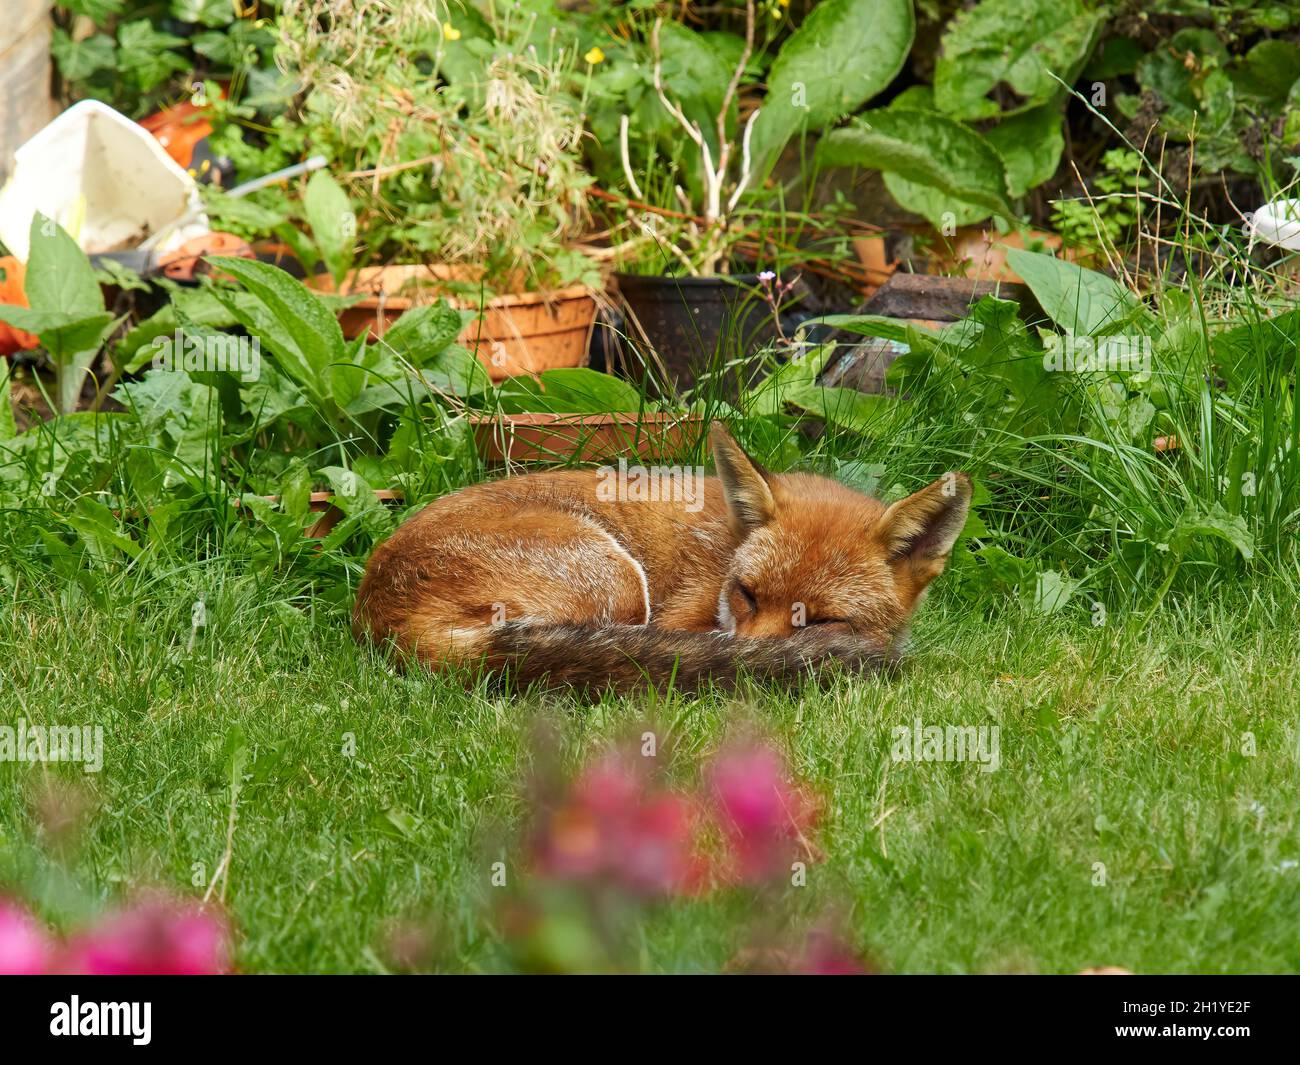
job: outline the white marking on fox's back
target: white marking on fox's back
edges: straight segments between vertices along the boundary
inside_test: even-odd
[[[632,566],[640,581],[644,605],[644,619],[642,624],[649,625],[651,617],[651,602],[647,576],[641,563],[611,534],[593,521],[588,520],[589,525],[607,539],[614,547]]]

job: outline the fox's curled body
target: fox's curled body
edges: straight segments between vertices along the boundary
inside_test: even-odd
[[[691,508],[678,501],[606,500],[595,470],[540,473],[473,486],[438,499],[401,526],[372,556],[358,592],[353,632],[436,669],[481,664],[525,682],[537,680],[589,688],[669,681],[685,687],[743,672],[759,677],[786,677],[828,661],[868,667],[889,660],[926,585],[940,572],[965,520],[971,489],[966,476],[952,473],[891,507],[825,478],[804,474],[773,475],[754,465],[720,425],[714,425],[713,446],[719,476],[703,480],[703,505]]]

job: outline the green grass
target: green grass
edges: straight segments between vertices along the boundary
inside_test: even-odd
[[[412,917],[439,929],[439,969],[483,971],[503,964],[491,912],[490,863],[524,874],[515,834],[529,814],[525,779],[538,751],[538,718],[548,721],[571,768],[607,745],[655,729],[670,776],[687,782],[737,723],[758,720],[825,804],[817,841],[826,859],[811,867],[808,888],[777,891],[801,921],[837,911],[854,942],[892,972],[1070,971],[1106,963],[1146,972],[1300,970],[1300,867],[1296,775],[1300,613],[1289,585],[1267,584],[1179,614],[1171,603],[1149,622],[1114,615],[1099,629],[1078,618],[1033,616],[1013,604],[981,618],[941,592],[918,620],[915,652],[899,678],[841,678],[788,695],[755,688],[698,698],[633,696],[594,703],[463,691],[442,678],[395,675],[350,642],[340,613],[287,610],[277,588],[217,563],[136,589],[121,581],[105,602],[91,603],[76,583],[21,583],[0,607],[0,624],[22,650],[0,659],[0,722],[100,723],[106,732],[104,772],[90,777],[75,766],[0,764],[0,877],[58,926],[151,884],[200,896],[222,858],[231,803],[230,746],[248,745],[225,894],[237,931],[236,961],[243,971],[372,971],[384,968],[386,934],[394,921]],[[648,917],[635,952],[649,971],[717,971],[743,945],[743,924],[774,901],[729,892],[665,906]],[[926,724],[1000,724],[1001,769],[987,774],[970,764],[892,762],[890,728],[918,717]],[[53,787],[87,802],[77,830],[55,833],[39,797]],[[191,635],[191,580],[207,588],[208,625]],[[1105,863],[1106,885],[1094,886],[1095,863]],[[355,735],[355,757],[342,754],[348,732]],[[1249,731],[1257,754],[1239,753]]]

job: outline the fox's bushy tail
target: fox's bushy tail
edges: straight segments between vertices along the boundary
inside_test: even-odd
[[[727,684],[746,674],[760,680],[792,681],[821,667],[838,664],[854,670],[890,668],[897,660],[892,649],[872,645],[851,634],[821,632],[813,626],[789,637],[747,638],[720,632],[696,632],[630,625],[584,626],[511,621],[493,627],[489,662],[493,668],[507,671],[520,686],[535,682],[586,689],[626,689],[649,683],[692,690],[711,680]]]

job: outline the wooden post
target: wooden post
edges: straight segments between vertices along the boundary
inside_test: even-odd
[[[14,151],[52,119],[57,111],[52,95],[52,61],[50,51],[53,25],[51,17],[52,0],[4,0],[8,9],[0,23],[0,183],[7,178],[12,168]]]

